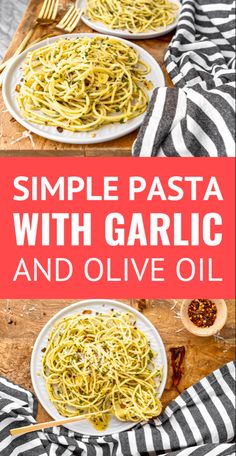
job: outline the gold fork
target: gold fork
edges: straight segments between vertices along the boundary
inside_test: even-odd
[[[78,9],[78,4],[79,0],[75,1],[75,5],[71,5],[67,12],[56,26],[57,29],[63,30],[68,33],[71,33],[76,27],[84,11],[79,8]]]
[[[55,21],[57,14],[59,4],[59,0],[44,0],[43,4],[38,16],[35,21],[31,29],[28,33],[24,39],[21,44],[15,52],[13,56],[0,65],[0,72],[12,61],[14,57],[20,54],[26,47],[35,30],[38,25],[49,25],[50,23]]]
[[[56,426],[67,425],[65,424],[77,422],[91,418],[91,417],[111,412],[111,411],[112,410],[109,409],[98,412],[94,412],[79,416],[75,417],[65,418],[58,420],[35,424],[29,425],[23,427],[17,428],[10,430],[10,434],[13,436],[17,436],[26,434],[32,432],[45,429],[46,428],[50,428]]]

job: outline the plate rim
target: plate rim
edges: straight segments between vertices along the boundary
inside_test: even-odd
[[[141,33],[132,33],[125,30],[117,29],[110,29],[103,26],[101,22],[94,22],[83,14],[82,13],[81,19],[85,25],[100,33],[104,34],[106,33],[115,37],[124,38],[124,39],[143,40],[152,39],[160,37],[172,32],[176,28],[178,24],[179,17],[182,4],[181,4],[180,0],[169,0],[173,3],[177,3],[179,6],[179,11],[175,21],[173,23],[166,27],[166,29],[161,31],[152,31],[148,33],[143,32]],[[83,8],[86,4],[86,0],[82,0],[81,5]]]
[[[147,324],[151,326],[154,331],[160,345],[163,358],[163,376],[158,393],[158,397],[161,397],[165,389],[167,380],[168,370],[168,364],[166,350],[161,336],[156,328],[149,319],[137,310],[122,301],[115,300],[102,298],[97,299],[95,298],[92,299],[88,299],[77,301],[73,303],[66,306],[50,318],[47,322],[42,328],[37,337],[34,343],[30,361],[30,373],[32,385],[36,396],[39,402],[45,411],[54,419],[47,405],[41,402],[42,398],[39,393],[38,395],[39,389],[36,380],[37,373],[34,372],[36,367],[35,359],[36,357],[37,351],[40,347],[40,342],[43,332],[47,331],[49,332],[55,322],[60,319],[61,315],[67,310],[71,310],[73,314],[73,309],[89,305],[96,303],[104,304],[108,303],[111,305],[118,305],[125,310],[128,310],[132,312],[138,317],[144,320]],[[82,434],[97,437],[107,435],[111,435],[117,432],[109,431],[105,430],[105,432],[101,432],[101,434],[96,434],[82,432],[84,433]],[[135,426],[138,423],[127,422],[127,430]],[[65,428],[70,429],[69,425]]]
[[[59,137],[59,132],[58,134],[45,131],[40,131],[36,124],[35,125],[22,117],[20,113],[17,112],[11,104],[12,96],[8,97],[7,88],[7,82],[11,77],[12,69],[17,64],[17,69],[20,67],[21,63],[25,58],[28,52],[39,48],[51,42],[54,42],[59,39],[65,38],[69,39],[78,38],[82,36],[94,37],[98,36],[100,37],[111,38],[111,36],[104,34],[91,32],[79,33],[65,34],[47,38],[39,42],[34,44],[25,50],[20,54],[14,57],[5,71],[3,80],[2,89],[3,101],[8,111],[17,121],[20,124],[27,130],[43,138],[60,143],[78,145],[86,145],[104,143],[118,139],[122,137],[126,136],[136,130],[141,126],[147,111],[146,111],[135,119],[136,121],[135,125],[129,125],[129,120],[125,125],[128,127],[123,131],[118,131],[104,138],[92,137],[80,138],[77,136],[65,137],[63,136]],[[157,61],[148,51],[137,44],[130,41],[124,38],[114,36],[113,38],[124,43],[133,48],[140,54],[140,51],[150,59],[153,65],[155,65],[159,75],[159,82],[158,87],[165,87],[165,77],[162,69],[160,65]],[[91,134],[97,130],[95,130],[86,133]],[[151,93],[150,95],[149,103],[151,99]]]

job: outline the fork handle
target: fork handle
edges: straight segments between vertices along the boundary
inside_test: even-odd
[[[60,426],[65,424],[77,422],[85,420],[89,418],[100,414],[109,413],[111,409],[106,409],[108,410],[104,410],[101,412],[94,412],[79,416],[60,419],[47,422],[24,426],[19,428],[15,428],[10,430],[10,434],[13,436],[17,436],[26,434],[32,432],[49,428],[56,426]]]
[[[21,427],[22,428],[17,428],[10,430],[10,434],[13,436],[18,436],[23,435],[28,433],[45,429],[50,428],[55,426],[59,426],[68,423],[72,423],[80,421],[83,419],[86,419],[86,417],[81,419],[81,417],[75,417],[65,420],[50,421],[48,422],[30,425]]]
[[[29,41],[33,34],[35,29],[38,24],[35,24],[25,37],[24,39],[13,55],[12,57],[5,61],[0,65],[0,72],[12,61],[14,57],[20,54],[26,47]]]

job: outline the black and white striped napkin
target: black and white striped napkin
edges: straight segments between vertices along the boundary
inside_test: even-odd
[[[14,438],[10,436],[10,429],[26,425],[35,421],[37,409],[37,402],[31,393],[1,377],[0,378],[0,456],[141,456],[167,455],[174,456],[236,456],[235,435],[235,363],[231,362],[211,374],[179,395],[164,411],[161,416],[148,424],[138,425],[128,431],[99,438],[80,435],[61,427],[55,427],[44,432],[31,433],[27,435]]]
[[[133,149],[133,155],[142,157],[159,156],[182,156],[186,157],[199,156],[235,156],[235,88],[236,76],[235,69],[236,65],[235,50],[235,0],[184,0],[181,11],[176,33],[172,40],[165,56],[165,62],[167,70],[176,88],[159,88],[155,90],[144,121]]]

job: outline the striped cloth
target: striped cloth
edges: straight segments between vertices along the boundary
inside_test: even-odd
[[[235,363],[231,362],[206,377],[196,384],[185,391],[165,409],[161,416],[148,424],[138,425],[128,431],[104,437],[90,437],[76,434],[64,428],[57,428],[49,429],[44,432],[31,433],[27,435],[13,438],[8,434],[11,428],[18,427],[29,424],[35,421],[36,411],[36,400],[31,393],[1,377],[0,378],[0,456],[140,456],[168,455],[173,456],[231,456],[235,455],[235,408],[235,396],[234,392],[235,380]]]
[[[165,56],[165,62],[167,70],[176,88],[159,88],[155,90],[144,121],[133,149],[133,155],[138,156],[182,156],[186,157],[199,156],[207,157],[228,156],[235,156],[235,84],[236,80],[235,67],[235,0],[184,0],[181,11],[176,33],[172,40]]]

